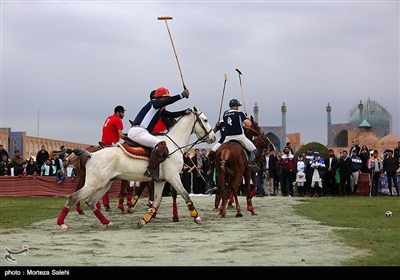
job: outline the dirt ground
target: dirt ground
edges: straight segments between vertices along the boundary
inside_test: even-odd
[[[245,197],[239,197],[244,216],[240,218],[235,217],[236,210],[229,207],[226,218],[221,219],[213,209],[214,196],[191,196],[202,220],[202,225],[195,224],[190,216],[183,199],[178,197],[180,222],[172,222],[172,198],[164,197],[156,219],[140,229],[136,228],[137,221],[146,213],[147,198],[140,199],[134,213],[121,215],[114,201],[112,212],[103,212],[115,225],[111,228],[104,227],[91,212],[86,210],[86,215],[80,216],[73,208],[65,220],[71,230],[65,232],[60,230],[56,224],[56,216],[22,229],[1,231],[1,251],[5,253],[5,248],[12,250],[20,250],[24,244],[30,249],[27,254],[13,255],[17,262],[11,266],[340,266],[342,261],[366,253],[344,245],[333,232],[333,228],[294,214],[293,205],[301,202],[301,198],[275,197],[255,197],[252,202],[258,214],[253,216],[246,209]],[[0,266],[10,266],[3,256]]]

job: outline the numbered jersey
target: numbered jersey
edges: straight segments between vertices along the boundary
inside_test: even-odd
[[[246,118],[245,114],[243,112],[236,110],[231,109],[231,110],[226,111],[223,116],[223,120],[225,129],[225,135],[228,136],[239,135],[243,134],[243,122]]]
[[[113,142],[114,143],[120,142],[119,141],[119,130],[123,131],[123,123],[119,116],[115,114],[108,117],[107,118],[104,123],[102,131],[102,140],[106,145],[111,146]]]

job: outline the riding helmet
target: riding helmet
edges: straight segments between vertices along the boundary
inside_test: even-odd
[[[155,98],[165,97],[169,97],[170,95],[168,89],[167,89],[163,87],[159,87],[161,88],[157,88],[155,92]]]
[[[229,107],[238,106],[242,106],[242,105],[237,99],[233,99],[229,101]]]
[[[155,94],[156,90],[152,90],[150,94],[150,100],[156,99],[155,98]]]

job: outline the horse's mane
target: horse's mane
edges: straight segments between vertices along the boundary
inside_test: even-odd
[[[251,118],[251,127],[245,129],[245,136],[254,141],[254,144],[259,147],[268,148],[272,150],[276,149],[272,142],[269,138],[265,133],[264,131],[254,119],[252,115]]]

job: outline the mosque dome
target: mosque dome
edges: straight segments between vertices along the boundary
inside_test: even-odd
[[[360,144],[365,145],[369,148],[375,146],[376,146],[376,144],[379,140],[379,139],[374,133],[370,132],[360,132],[356,137],[355,139],[359,141]]]
[[[370,124],[372,129],[378,137],[382,137],[391,133],[392,127],[392,116],[390,112],[385,108],[379,104],[375,101],[368,99],[367,101],[361,102],[357,105],[353,107],[350,112],[350,117],[349,121],[354,124],[358,126],[365,120]]]
[[[376,144],[377,148],[381,148],[383,149],[388,148],[393,149],[397,147],[400,140],[400,136],[397,136],[393,134],[388,134],[379,140]]]

